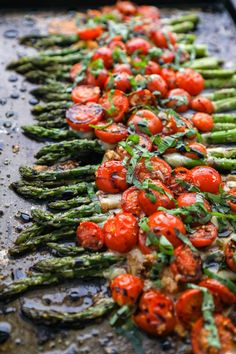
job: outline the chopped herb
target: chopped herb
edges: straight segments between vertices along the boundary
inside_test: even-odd
[[[173,246],[169,241],[164,235],[161,235],[159,242],[159,247],[161,252],[167,255],[171,255],[171,257],[174,253],[174,248]]]
[[[198,251],[192,244],[188,237],[184,235],[177,229],[175,229],[176,235],[180,240],[190,248],[192,252],[197,253],[198,253]]]
[[[148,224],[148,219],[147,217],[143,217],[139,222],[139,225],[141,229],[145,232],[149,232],[150,230],[150,228]]]
[[[106,124],[100,125],[96,125],[90,124],[89,127],[99,130],[106,130],[106,128],[110,126],[113,122],[113,120],[111,119],[109,119]]]
[[[228,279],[220,277],[220,276],[206,268],[204,268],[204,274],[205,274],[211,278],[217,280],[235,294],[236,294],[236,284],[232,281]]]

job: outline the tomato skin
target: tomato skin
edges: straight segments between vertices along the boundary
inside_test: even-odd
[[[217,295],[223,303],[230,305],[234,304],[236,301],[236,295],[232,292],[225,286],[215,279],[207,278],[200,282],[199,285],[200,286],[207,288],[212,294],[213,295]]]
[[[174,70],[170,68],[163,68],[160,75],[161,75],[166,82],[168,86],[168,89],[175,89],[176,87],[176,74]]]
[[[181,245],[182,241],[178,238],[176,234],[176,230],[177,230],[183,234],[187,233],[186,232],[185,227],[182,221],[177,217],[173,215],[166,213],[167,212],[158,211],[151,215],[148,219],[148,224],[150,228],[151,232],[152,232],[158,237],[162,235],[164,235],[169,241],[173,246],[175,248]]]
[[[165,81],[160,75],[156,74],[152,74],[147,77],[147,89],[152,92],[159,91],[161,96],[161,97],[165,97],[167,93],[168,89],[167,85]]]
[[[104,29],[100,26],[95,26],[97,27],[89,28],[83,28],[78,29],[77,35],[78,34],[80,39],[83,40],[93,40],[100,36],[102,34],[103,30]]]
[[[176,82],[178,87],[187,91],[190,95],[195,96],[199,94],[204,88],[204,80],[201,74],[197,73],[194,69],[189,68],[176,72]]]
[[[138,277],[131,274],[125,273],[127,274],[122,274],[113,279],[110,285],[113,300],[120,306],[127,305],[134,305],[137,301],[143,289],[143,281],[139,278]]]
[[[151,139],[146,135],[144,134],[136,134],[139,136],[139,140],[138,144],[139,146],[144,148],[148,150],[148,151],[152,151],[152,143]],[[118,145],[116,148],[116,151],[121,158],[122,160],[126,157],[130,158],[131,156],[123,147]]]
[[[126,73],[130,75],[132,75],[132,71],[130,65],[128,64],[116,64],[113,69],[113,73]]]
[[[229,204],[232,211],[235,212],[236,212],[236,203],[234,203],[231,201],[229,201],[228,204]],[[236,197],[236,187],[232,188],[228,191],[228,194],[230,194]]]
[[[167,97],[169,100],[170,101],[166,103],[166,107],[175,109],[178,112],[185,112],[189,107],[191,99],[191,97],[188,92],[182,89],[177,88],[169,91]],[[182,103],[182,100],[184,100],[184,103]]]
[[[136,14],[137,10],[137,8],[132,2],[128,1],[118,1],[116,4],[116,9],[117,7],[118,11],[125,15],[132,15]]]
[[[189,238],[194,247],[199,248],[201,248],[209,246],[216,240],[218,233],[217,227],[212,223],[211,222],[205,225],[202,225],[196,228],[193,233],[190,234]]]
[[[129,103],[128,99],[125,94],[125,93],[119,90],[112,90],[107,92],[100,98],[99,102],[102,106],[106,112],[105,114],[107,118],[111,117],[115,122],[121,122],[123,119],[126,112],[128,111],[129,107]]]
[[[226,245],[225,252],[226,262],[229,268],[234,272],[236,272],[236,263],[233,258],[236,253],[236,242],[232,239],[228,241]]]
[[[149,216],[157,211],[158,207],[163,207],[167,209],[171,209],[175,207],[175,204],[172,198],[171,200],[165,193],[169,193],[173,198],[173,196],[172,192],[161,182],[159,181],[153,181],[153,184],[158,187],[162,189],[164,192],[162,193],[155,190],[151,188],[146,191],[144,190],[140,190],[138,197],[139,204],[144,213]],[[157,200],[153,203],[148,196],[147,191],[152,194],[152,196]]]
[[[134,216],[138,216],[141,214],[141,210],[140,206],[138,202],[138,196],[139,190],[135,187],[133,186],[129,188],[122,194],[121,205],[121,207],[124,212],[128,212],[134,215]]]
[[[153,335],[162,336],[167,334],[173,331],[176,321],[174,310],[174,304],[172,300],[168,297],[155,289],[151,289],[144,292],[140,300],[138,310],[136,314],[134,314],[133,319],[136,325],[143,330],[148,333]]]
[[[138,6],[138,13],[142,15],[145,19],[146,18],[154,20],[158,20],[160,17],[160,13],[158,9],[154,6],[142,5],[143,6]]]
[[[195,142],[190,142],[189,144],[188,142],[188,147],[196,151],[196,153],[194,152],[185,152],[184,155],[185,156],[192,159],[200,159],[200,158],[197,153],[198,152],[206,157],[207,155],[207,151],[206,147],[202,144]]]
[[[132,114],[128,121],[127,125],[134,125],[135,129],[135,131],[139,133],[143,133],[141,124],[145,122],[148,125],[144,128],[146,128],[150,134],[150,135],[154,135],[159,133],[162,131],[163,125],[162,127],[162,122],[158,116],[151,111],[146,109],[141,109],[143,110],[138,110],[136,113]],[[146,129],[145,132],[147,134]]]
[[[193,354],[203,354],[214,353],[225,354],[234,353],[235,349],[235,340],[234,340],[236,333],[236,328],[230,320],[230,319],[219,314],[215,314],[214,317],[214,321],[216,326],[220,341],[221,348],[219,350],[214,348],[208,343],[207,339],[209,332],[205,329],[204,324],[204,318],[202,317],[195,323],[192,329],[191,336],[191,340],[192,344]]]
[[[114,251],[121,253],[126,253],[130,251],[135,247],[137,243],[138,233],[138,224],[136,218],[130,213],[121,213],[114,215],[107,219],[105,223],[103,228],[105,236],[105,243],[108,248]]]
[[[171,264],[170,268],[175,277],[175,280],[179,282],[185,283],[190,282],[196,282],[200,280],[202,275],[202,269],[201,271],[202,264],[201,257],[197,254],[193,253],[189,246],[187,245],[182,245],[178,247],[177,247],[174,252],[175,260]]]
[[[85,132],[93,131],[89,124],[93,124],[96,125],[103,117],[104,113],[103,109],[101,105],[94,103],[90,102],[86,104],[76,104],[69,108],[66,113],[67,122],[70,127],[78,131]]]
[[[173,174],[168,182],[168,186],[173,192],[176,197],[180,196],[181,194],[186,192],[186,189],[178,183],[178,180],[182,180],[186,182],[191,184],[192,182],[192,180],[191,171],[187,169],[184,167],[178,167],[174,169]]]
[[[158,63],[157,65],[157,63],[153,61],[149,61],[145,68],[145,75],[149,75],[156,74],[160,75],[161,71],[161,69],[159,65]]]
[[[103,46],[105,47],[101,47],[96,50],[92,57],[92,61],[94,61],[98,59],[102,59],[105,67],[106,69],[110,69],[113,64],[112,50],[110,48]]]
[[[94,251],[98,251],[102,249],[104,246],[104,234],[102,229],[95,223],[87,221],[81,223],[80,224],[77,228],[76,234],[79,244],[84,248],[88,250]]]
[[[215,194],[219,193],[219,189],[222,185],[222,181],[221,176],[214,168],[207,166],[195,166],[191,171],[192,180],[194,185],[199,188],[202,192],[207,192]]]
[[[108,126],[104,129],[103,130],[99,129],[95,129],[95,135],[101,140],[106,143],[111,144],[115,144],[127,138],[128,134],[128,132],[125,126],[121,123],[112,123],[112,124]],[[107,123],[105,122],[100,122],[101,127],[103,124],[106,125]]]
[[[180,207],[184,207],[192,205],[197,203],[198,201],[198,194],[193,192],[188,192],[190,193],[185,193],[179,196],[177,200],[178,206]],[[202,202],[207,211],[211,211],[211,209],[210,205],[206,199],[202,198],[201,197],[201,202]]]
[[[212,116],[208,114],[199,112],[199,113],[194,114],[192,118],[192,121],[194,125],[199,131],[204,132],[208,132],[212,130],[214,126],[214,122]]]
[[[103,88],[104,90],[105,84],[109,76],[107,69],[103,68],[105,69],[100,70],[98,75],[95,77],[92,73],[90,68],[88,68],[87,71],[86,81],[88,85],[97,86],[101,88],[102,90]]]
[[[123,165],[119,161],[115,161],[111,160],[101,164],[96,172],[96,182],[97,188],[101,190],[106,193],[118,193],[123,191],[127,189],[128,187],[126,181],[126,170]]]
[[[129,97],[129,103],[133,108],[133,106],[142,105],[152,105],[155,101],[155,97],[151,92],[150,90],[146,89],[141,89],[143,90],[138,90],[131,93]]]
[[[150,37],[153,42],[154,42],[157,47],[162,48],[168,48],[169,46],[169,42],[171,45],[175,45],[176,43],[176,36],[171,32],[164,33],[158,30],[153,30],[152,32],[151,30]],[[167,39],[168,36],[168,41]]]
[[[207,98],[202,96],[199,96],[192,99],[191,104],[191,108],[196,111],[205,113],[210,114],[212,114],[214,111],[214,106],[210,99]]]
[[[201,311],[203,296],[202,291],[199,289],[188,289],[190,290],[185,290],[179,297],[177,300],[176,305],[176,313],[179,320],[187,327],[197,320],[202,316],[202,309]]]
[[[89,102],[93,102],[97,103],[99,99],[100,95],[100,88],[96,86],[95,87],[90,85],[79,85],[75,87],[74,87],[71,94],[71,97],[75,104],[76,103],[81,103],[81,104]]]
[[[146,167],[145,163],[145,159],[141,159],[137,164],[135,168],[135,174],[136,178],[140,181],[142,181],[146,178],[149,178],[153,180],[159,180],[164,183],[168,181],[171,175],[171,167],[163,160],[155,156],[154,156],[150,158],[149,162],[152,167],[152,170],[150,170]]]
[[[123,73],[119,73],[113,76],[108,78],[105,85],[105,88],[109,90],[112,89],[116,89],[121,91],[126,92],[131,90],[130,75],[124,72]]]
[[[137,51],[140,53],[138,54],[146,55],[151,47],[150,43],[147,41],[145,39],[136,37],[129,40],[128,41],[126,44],[126,49],[129,55],[130,55]]]
[[[138,236],[138,247],[141,252],[145,255],[150,254],[154,251],[155,251],[155,247],[153,246],[147,246],[146,243],[147,236],[145,232],[140,228]]]
[[[161,64],[166,63],[171,63],[173,62],[175,58],[175,54],[171,51],[170,50],[166,50],[160,57],[159,61]]]

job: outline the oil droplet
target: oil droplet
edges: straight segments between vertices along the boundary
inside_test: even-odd
[[[35,98],[30,98],[29,102],[31,105],[35,105],[39,103],[39,101]]]
[[[9,76],[8,81],[10,82],[14,82],[18,81],[18,79],[17,75],[13,74]]]
[[[7,103],[7,99],[5,98],[0,98],[0,103],[1,105],[5,105]]]
[[[15,116],[15,112],[11,111],[7,111],[9,112],[5,112],[7,113],[5,114],[6,118],[10,118]]]
[[[10,30],[6,30],[3,35],[4,35],[4,37],[9,39],[13,39],[17,37],[19,32],[17,31],[19,30],[13,29],[8,29]]]
[[[28,27],[33,27],[35,25],[36,21],[35,19],[31,17],[26,15],[24,18],[23,22],[23,26],[24,25]]]
[[[0,343],[4,343],[10,336],[11,329],[11,325],[7,322],[0,322]]]
[[[7,121],[3,123],[3,126],[6,128],[11,128],[12,127],[12,123],[9,121]]]
[[[16,92],[14,92],[9,96],[13,99],[18,99],[19,97],[19,93],[15,91]]]

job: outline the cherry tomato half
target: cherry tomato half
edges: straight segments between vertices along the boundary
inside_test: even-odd
[[[159,75],[157,74],[152,74],[147,77],[147,89],[151,91],[152,92],[160,92],[160,97],[165,97],[167,93],[168,89],[166,81]]]
[[[145,39],[136,37],[129,40],[128,41],[126,44],[126,49],[129,55],[133,54],[134,52],[138,52],[139,54],[146,55],[151,47],[150,43],[146,40]]]
[[[169,100],[166,104],[167,107],[175,109],[178,112],[185,112],[189,107],[191,99],[191,97],[188,92],[182,89],[177,88],[177,89],[170,90],[167,96],[167,97]]]
[[[119,122],[123,120],[125,113],[128,111],[129,107],[129,103],[128,99],[125,94],[125,93],[119,90],[112,90],[107,92],[100,98],[99,103],[101,104],[105,111],[106,117],[111,117],[115,122]]]
[[[205,158],[207,154],[207,150],[206,147],[202,144],[195,142],[190,142],[189,144],[188,142],[188,147],[194,151],[186,152],[184,153],[184,157],[185,156],[192,159],[198,159],[202,158],[202,154]]]
[[[222,184],[222,180],[220,174],[214,168],[207,166],[195,166],[191,171],[192,178],[193,184],[197,187],[203,192],[207,192],[211,193],[216,194],[219,192],[219,188],[220,188]]]
[[[79,28],[77,34],[78,34],[80,39],[83,40],[93,40],[97,38],[102,34],[103,30],[104,29],[100,26],[94,26],[96,27]]]
[[[81,103],[81,104],[89,102],[93,102],[97,103],[99,99],[100,95],[100,89],[98,86],[84,85],[79,85],[74,88],[73,89],[71,95],[72,100],[76,103]]]
[[[189,238],[194,247],[200,248],[209,246],[214,242],[217,237],[218,233],[217,227],[212,223],[207,223],[209,224],[198,226],[200,227],[195,228],[193,232],[190,234]]]
[[[123,191],[127,189],[128,187],[126,181],[126,170],[124,166],[123,166],[121,162],[117,161],[110,160],[100,165],[96,172],[96,182],[97,188],[107,193],[118,193]]]
[[[143,17],[154,20],[158,20],[160,17],[160,13],[157,7],[153,6],[143,5],[142,6],[138,6],[138,14],[141,14]]]
[[[139,216],[141,212],[141,209],[138,200],[138,196],[139,190],[135,187],[133,186],[129,188],[122,194],[121,205],[123,211],[131,213],[136,216]]]
[[[143,289],[143,281],[139,278],[138,277],[131,274],[125,273],[127,274],[122,274],[113,279],[110,285],[113,300],[120,306],[127,305],[134,305],[137,301]]]
[[[214,108],[213,104],[208,98],[201,96],[194,98],[191,102],[191,107],[193,110],[205,113],[211,114],[214,112]]]
[[[163,160],[155,156],[152,156],[147,163],[145,158],[142,158],[137,164],[135,168],[135,175],[138,180],[142,181],[146,178],[149,178],[155,180],[159,180],[163,182],[164,183],[168,181],[171,175],[171,167]]]
[[[137,10],[137,7],[132,2],[128,1],[118,1],[116,4],[116,9],[117,7],[118,11],[125,15],[132,15],[136,14]]]
[[[102,47],[101,47],[96,50],[92,57],[92,61],[94,61],[98,59],[102,59],[103,62],[106,69],[110,69],[113,64],[112,50],[108,47],[104,47],[106,46]]]
[[[106,143],[111,144],[115,144],[127,138],[128,134],[127,128],[121,123],[115,123],[109,124],[107,127],[107,122],[100,122],[99,125],[100,127],[104,126],[107,128],[99,129],[95,129],[95,135],[101,140]]]
[[[113,69],[113,73],[115,74],[120,73],[128,73],[126,74],[132,75],[132,71],[130,66],[131,65],[122,63],[120,64],[116,64]]]
[[[123,92],[126,92],[131,90],[130,75],[124,72],[122,72],[117,74],[116,74],[108,78],[106,82],[105,87],[108,90],[115,89],[119,90]]]
[[[104,244],[104,235],[103,231],[96,223],[87,221],[80,223],[80,224],[77,229],[76,234],[79,245],[88,250],[97,251],[98,251],[103,248]]]
[[[94,103],[90,102],[86,104],[78,104],[74,105],[67,110],[66,113],[67,122],[71,128],[72,128],[78,131],[87,132],[92,131],[90,124],[96,125],[103,117],[104,113],[103,109],[101,105]]]
[[[190,95],[195,96],[199,94],[204,88],[204,80],[201,74],[197,73],[194,69],[189,68],[176,72],[176,83],[179,88],[183,89],[189,93]]]
[[[186,192],[186,191],[185,187],[181,185],[181,181],[191,184],[192,182],[192,180],[191,171],[187,169],[184,167],[178,167],[174,169],[173,174],[168,182],[168,186],[175,196],[180,196],[181,194]]]
[[[212,116],[208,114],[199,112],[199,113],[194,114],[192,118],[192,121],[194,125],[199,131],[204,132],[208,132],[212,130],[214,126],[214,122]]]
[[[138,110],[136,113],[132,114],[128,121],[127,125],[134,125],[135,129],[136,132],[140,133],[144,133],[150,135],[154,135],[160,133],[162,130],[162,122],[158,116],[154,113],[152,111],[145,109],[141,109],[143,110]]]
[[[155,101],[155,97],[150,90],[145,89],[141,89],[141,90],[134,91],[130,94],[129,98],[129,102],[132,107],[142,105],[153,105],[153,104]]]
[[[184,207],[192,205],[198,202],[201,202],[204,206],[207,211],[211,211],[211,209],[210,205],[207,200],[201,197],[196,193],[192,192],[188,192],[190,193],[185,193],[179,196],[177,200],[178,206],[180,207]]]
[[[206,287],[210,292],[211,290],[212,295],[218,295],[220,299],[223,303],[231,305],[235,303],[236,301],[236,295],[225,286],[218,281],[214,279],[206,278],[208,279],[205,279],[199,283],[199,286]]]
[[[185,290],[179,297],[177,300],[176,305],[176,313],[179,320],[187,327],[194,322],[199,319],[202,315],[202,306],[203,294],[201,290],[199,289],[188,289],[190,290]]]

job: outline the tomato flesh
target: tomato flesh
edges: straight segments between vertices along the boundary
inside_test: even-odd
[[[143,281],[139,278],[131,274],[122,274],[113,279],[110,285],[112,296],[112,297],[116,303],[120,306],[127,305],[134,305],[137,301],[143,289]]]
[[[176,83],[179,88],[183,89],[189,93],[190,95],[195,96],[199,94],[204,88],[204,80],[201,74],[198,73],[194,70],[190,68],[187,68],[176,73]]]
[[[72,91],[71,96],[72,100],[76,103],[81,103],[81,104],[89,102],[93,102],[97,103],[99,99],[100,95],[100,88],[96,86],[95,87],[90,85],[78,85],[80,86],[76,86]]]
[[[150,135],[154,135],[160,133],[162,130],[162,122],[158,116],[151,111],[146,109],[144,110],[139,110],[130,117],[128,121],[128,125],[134,125],[136,132],[140,133],[144,133]]]
[[[199,226],[195,229],[194,229],[193,233],[190,234],[189,238],[194,247],[199,248],[201,248],[209,246],[216,240],[218,233],[217,227],[213,224],[211,223],[207,223],[209,224]]]
[[[194,185],[199,188],[202,192],[207,192],[211,193],[216,194],[218,193],[220,188],[222,185],[222,180],[220,174],[214,168],[207,166],[195,166],[191,171],[192,180]]]
[[[99,102],[102,106],[104,109],[106,113],[105,113],[107,118],[111,117],[115,122],[121,122],[123,119],[126,112],[128,111],[129,107],[129,103],[128,99],[124,93],[125,92],[123,92],[119,90],[111,90],[106,93],[100,98]]]
[[[76,234],[79,245],[88,250],[94,251],[98,251],[103,248],[104,244],[104,234],[101,228],[96,224],[92,222],[87,221],[80,223],[80,224],[77,229]]]
[[[172,89],[174,90],[170,90],[167,96],[167,97],[169,100],[166,104],[167,107],[175,109],[178,112],[184,112],[189,108],[190,100],[191,102],[191,97],[188,92],[182,89]]]
[[[193,110],[205,113],[212,114],[214,111],[214,106],[210,99],[209,99],[206,97],[201,96],[194,98],[191,102],[191,107]]]
[[[100,122],[99,126],[101,127],[104,126],[107,128],[101,129],[95,129],[95,135],[102,141],[109,144],[115,144],[127,138],[128,134],[126,127],[121,123],[113,123],[106,126],[107,122]]]
[[[136,216],[139,216],[141,212],[141,209],[138,200],[138,196],[139,190],[135,187],[133,186],[129,188],[122,194],[121,205],[123,211],[131,213]]]
[[[199,131],[204,132],[208,132],[212,130],[214,126],[214,122],[212,116],[206,113],[199,113],[201,112],[194,114],[192,118],[192,121],[194,125]]]
[[[83,104],[78,104],[74,105],[67,110],[66,114],[67,122],[70,126],[72,128],[79,131],[84,132],[88,132],[93,130],[91,129],[90,124],[95,125],[103,118],[104,112],[102,106],[98,104],[90,102],[91,103]]]
[[[118,193],[123,191],[127,189],[128,187],[126,181],[126,170],[122,164],[118,161],[108,161],[99,166],[99,167],[96,172],[96,182],[97,188],[107,193]]]

